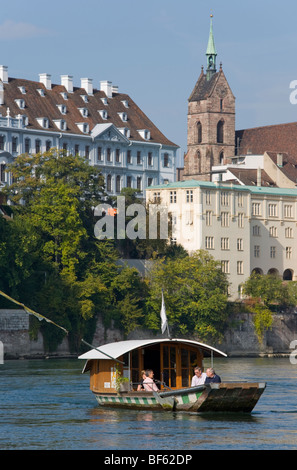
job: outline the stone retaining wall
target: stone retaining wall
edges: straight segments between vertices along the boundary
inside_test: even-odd
[[[273,322],[272,329],[266,332],[262,344],[260,344],[255,333],[253,321],[253,314],[249,313],[241,313],[234,316],[232,320],[232,327],[225,332],[224,341],[220,344],[211,344],[229,355],[231,357],[273,355],[288,355],[292,352],[290,345],[293,340],[297,340],[297,313],[278,313],[273,316]],[[36,341],[31,340],[29,334],[29,315],[23,310],[0,310],[0,340],[3,344],[4,354],[4,358],[9,359],[23,358],[66,357],[76,357],[76,354],[70,353],[68,341],[66,337],[55,353],[48,353],[44,348],[43,338],[40,332]],[[92,343],[96,346],[115,341],[120,341],[124,339],[122,332],[114,328],[105,329],[100,316],[97,322],[97,326]],[[141,330],[137,330],[130,334],[127,339],[153,338],[163,337],[159,334],[157,335]],[[199,339],[194,337],[192,339]]]

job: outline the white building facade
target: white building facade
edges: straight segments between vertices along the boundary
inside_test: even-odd
[[[285,280],[297,280],[297,248],[294,243],[297,235],[297,189],[285,188],[271,188],[226,184],[191,180],[150,188],[146,195],[147,202],[157,202],[166,206],[172,215],[173,231],[173,241],[180,244],[190,253],[200,249],[205,249],[217,260],[221,261],[222,269],[228,276],[230,284],[230,295],[233,300],[240,297],[242,285],[254,271],[264,274],[272,273],[278,275]]]
[[[66,152],[83,156],[93,165],[100,167],[105,179],[106,192],[112,195],[119,194],[123,187],[130,187],[140,190],[140,195],[144,195],[146,188],[153,185],[175,181],[177,152],[179,147],[165,137],[128,95],[119,93],[118,88],[107,81],[101,81],[99,89],[95,89],[91,79],[82,78],[80,87],[73,87],[73,77],[69,75],[62,75],[60,85],[53,85],[50,74],[40,74],[37,82],[21,79],[8,78],[8,68],[0,65],[0,180],[2,185],[10,183],[10,175],[4,171],[17,155],[25,153],[32,154],[46,151],[52,148],[62,149]]]

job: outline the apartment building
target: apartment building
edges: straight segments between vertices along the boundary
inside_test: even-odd
[[[74,86],[73,75],[62,75],[60,84],[53,84],[51,75],[46,73],[39,74],[39,81],[35,81],[17,78],[9,78],[7,66],[0,66],[0,185],[11,184],[10,176],[5,170],[17,155],[25,153],[32,154],[46,151],[54,147],[69,153],[85,157],[91,165],[99,166],[105,178],[106,191],[110,194],[119,194],[123,187],[130,187],[140,190],[140,196],[144,195],[146,188],[152,185],[175,181],[176,169],[176,155],[179,147],[164,136],[161,132],[127,94],[120,93],[118,88],[109,81],[101,81],[98,88],[94,88],[92,79],[82,78],[78,87]]]
[[[147,202],[158,202],[166,207],[172,215],[173,230],[172,237],[174,243],[179,243],[190,253],[200,249],[205,249],[216,259],[221,262],[222,269],[228,276],[230,284],[230,295],[233,300],[240,297],[241,287],[253,271],[265,274],[270,273],[275,274],[286,280],[297,280],[297,248],[293,242],[297,235],[297,189],[291,188],[275,188],[256,186],[237,185],[219,182],[210,182],[194,180],[188,180],[149,188],[146,195]]]

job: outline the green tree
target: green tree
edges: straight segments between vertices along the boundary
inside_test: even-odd
[[[147,313],[147,326],[158,331],[160,327],[161,290],[163,287],[167,317],[174,334],[197,334],[201,340],[220,339],[227,317],[227,293],[228,283],[225,275],[222,271],[220,263],[212,258],[208,252],[201,250],[190,256],[173,259],[162,260],[156,261],[155,267],[152,271],[149,284],[149,292],[146,303]]]

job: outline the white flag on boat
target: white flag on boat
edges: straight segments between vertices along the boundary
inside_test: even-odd
[[[163,289],[162,291],[162,304],[160,313],[161,321],[161,327],[162,335],[165,331],[167,327],[168,329],[168,324],[167,319],[165,305],[163,293]]]

